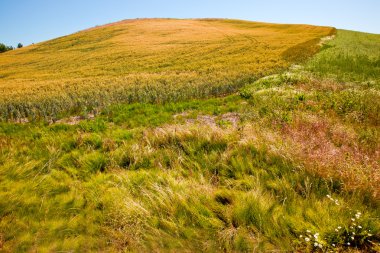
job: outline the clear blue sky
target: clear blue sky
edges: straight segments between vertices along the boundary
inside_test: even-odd
[[[43,41],[75,32],[91,27],[125,19],[151,17],[190,18],[212,17],[221,18],[230,18],[281,23],[301,23],[333,26],[339,28],[363,31],[374,33],[380,33],[380,0],[132,0],[0,0],[0,42],[15,46],[19,41],[25,45]]]

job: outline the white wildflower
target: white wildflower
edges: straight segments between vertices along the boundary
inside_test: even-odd
[[[307,242],[311,241],[310,240],[310,238],[306,237],[305,240]]]

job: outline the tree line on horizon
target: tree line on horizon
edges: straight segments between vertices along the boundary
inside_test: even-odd
[[[0,53],[1,53],[8,51],[16,49],[12,46],[8,46],[2,43],[0,43]],[[22,43],[18,43],[17,48],[22,48],[23,46],[23,44]]]

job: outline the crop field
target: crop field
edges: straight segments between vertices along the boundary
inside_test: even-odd
[[[116,102],[149,102],[160,103],[170,101],[182,101],[189,98],[217,96],[234,92],[245,83],[287,67],[293,62],[302,59],[316,52],[319,38],[335,33],[333,28],[302,25],[280,25],[243,21],[206,19],[202,20],[143,19],[141,20],[128,20],[79,32],[74,34],[5,53],[0,55],[0,118],[14,120],[27,118],[31,120],[42,119],[54,119],[66,113],[89,111]]]
[[[0,86],[4,91],[2,109],[9,113],[0,124],[0,252],[372,252],[380,252],[380,90],[377,61],[380,36],[322,27],[269,24],[227,20],[159,20],[128,21],[95,28],[72,35],[0,55],[1,73]],[[320,37],[335,35],[321,46]],[[35,122],[23,108],[28,108],[35,113]],[[361,65],[362,70],[346,65],[350,63]],[[31,122],[14,122],[27,116]],[[20,114],[10,113],[11,104]],[[45,118],[57,117],[56,121],[46,122]],[[98,109],[96,115],[92,115],[91,108]]]

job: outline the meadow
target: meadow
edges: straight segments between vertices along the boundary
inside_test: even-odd
[[[376,252],[380,251],[380,116],[380,97],[376,64],[367,64],[364,73],[345,68],[345,63],[368,57],[371,62],[376,62],[378,44],[370,42],[380,36],[338,30],[334,39],[324,44],[318,53],[318,40],[304,42],[288,50],[279,50],[282,60],[287,59],[282,67],[268,67],[267,72],[255,72],[257,76],[220,93],[185,95],[179,99],[130,101],[121,103],[114,100],[101,107],[94,118],[80,120],[71,125],[62,121],[50,124],[44,120],[26,123],[0,122],[0,251],[9,252],[94,252]],[[203,22],[228,24],[240,29],[260,25],[256,23],[208,20]],[[289,52],[307,52],[313,55],[296,56]],[[332,57],[338,52],[345,52],[345,57]],[[58,42],[50,41],[46,49]],[[283,25],[282,31],[294,26]],[[183,92],[192,92],[184,88]]]
[[[361,83],[368,86],[375,86],[379,87],[380,83],[380,38],[377,34],[357,33],[340,29],[339,35],[336,39],[329,43],[324,45],[321,52],[309,62],[308,69],[323,77],[329,77],[334,78],[342,82],[346,81],[351,82]]]
[[[316,45],[321,37],[335,32],[334,28],[302,25],[281,25],[232,20],[217,20],[211,19],[197,20],[143,19],[141,20],[127,20],[104,26],[97,27],[70,35],[9,52],[0,55],[0,119],[5,120],[54,120],[68,114],[87,112],[113,103],[152,102],[157,103],[181,101],[191,98],[202,98],[227,94],[236,91],[246,83],[288,67],[292,62],[307,57],[318,49]]]

